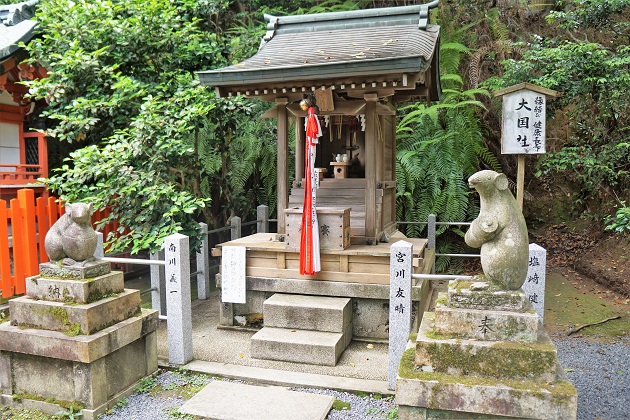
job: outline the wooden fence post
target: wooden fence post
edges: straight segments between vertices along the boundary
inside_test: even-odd
[[[205,223],[200,223],[202,234],[202,245],[200,250],[196,255],[197,281],[198,299],[205,300],[209,298],[210,282],[210,276],[209,269],[210,265],[209,260],[208,231],[208,225]]]
[[[49,220],[47,216],[46,207],[46,200],[42,197],[38,197],[36,200],[37,226],[38,233],[39,239],[39,247],[40,263],[44,263],[49,261],[47,254],[45,250],[45,237],[50,228]]]
[[[23,225],[23,231],[24,239],[22,252],[24,256],[25,260],[24,268],[26,277],[36,276],[39,272],[39,262],[37,246],[37,235],[35,213],[35,205],[34,190],[30,189],[20,189],[17,193],[18,200],[20,203],[22,217],[21,221]],[[14,252],[15,255],[15,247]]]
[[[25,255],[23,252],[24,246],[24,235],[22,223],[22,212],[18,198],[10,200],[10,211],[12,234],[13,255],[14,269],[14,274],[12,281],[13,292],[16,294],[20,294],[25,292],[25,285],[23,284],[25,279]]]
[[[2,291],[2,297],[5,298],[13,295],[13,291],[11,270],[9,250],[8,231],[8,222],[9,214],[5,200],[0,200],[0,287]]]

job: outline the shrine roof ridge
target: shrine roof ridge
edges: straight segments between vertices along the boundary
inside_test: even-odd
[[[283,17],[264,16],[269,22],[268,31],[255,55],[237,64],[223,68],[197,72],[202,84],[228,90],[221,93],[229,95],[230,91],[241,86],[256,88],[265,84],[265,88],[277,84],[307,81],[316,85],[321,82],[338,80],[340,84],[366,78],[373,82],[389,82],[391,78],[402,79],[404,75],[416,75],[421,84],[425,82],[424,74],[433,66],[437,68],[440,27],[428,23],[430,9],[438,5],[437,0],[425,5],[397,7]],[[411,89],[414,87],[401,83],[394,89]],[[439,97],[439,88],[435,88],[432,97]],[[430,84],[438,86],[439,82]],[[432,73],[438,74],[435,68]]]
[[[18,42],[27,42],[32,38],[34,29],[38,23],[34,20],[30,20],[35,14],[35,6],[40,0],[32,0],[30,1],[5,5],[0,5],[0,61],[7,58],[19,49]]]
[[[417,25],[418,29],[427,29],[429,10],[437,6],[440,1],[436,0],[427,4],[398,7],[393,7],[359,10],[301,15],[282,16],[264,15],[264,19],[268,22],[266,34],[263,39],[263,44],[273,38],[274,34],[313,32],[344,29],[356,29],[383,26],[410,25]]]

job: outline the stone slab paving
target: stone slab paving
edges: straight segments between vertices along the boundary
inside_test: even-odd
[[[291,391],[281,387],[271,386],[264,387],[223,381],[212,381],[197,394],[189,400],[180,408],[180,412],[209,419],[244,420],[276,419],[291,420],[320,420],[325,419],[335,399],[330,396]]]
[[[383,380],[375,380],[309,373],[267,368],[239,365],[198,360],[194,360],[184,366],[185,369],[210,375],[258,383],[288,387],[306,387],[328,389],[342,389],[351,392],[361,392],[385,395],[393,395],[392,391],[387,388],[387,382]],[[168,368],[168,362],[162,358],[160,365]],[[382,359],[379,363],[383,363]]]

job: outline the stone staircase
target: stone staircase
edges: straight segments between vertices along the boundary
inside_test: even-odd
[[[251,338],[251,353],[253,358],[331,366],[335,366],[341,354],[349,344],[352,338],[352,304],[350,298],[338,298],[318,296],[282,294],[276,293],[263,303],[264,327]]]

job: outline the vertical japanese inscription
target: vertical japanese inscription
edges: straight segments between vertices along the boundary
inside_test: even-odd
[[[541,321],[543,321],[544,313],[545,280],[546,274],[546,250],[538,245],[536,244],[529,244],[529,250],[528,271],[525,283],[523,284],[522,289],[538,314]]]
[[[168,324],[168,344],[169,364],[184,364],[192,360],[192,326],[189,253],[189,238],[179,233],[165,238],[165,261],[166,293]]]
[[[541,154],[545,153],[545,95],[525,89],[505,95],[503,98],[503,127],[502,150],[502,154]]]
[[[221,293],[222,302],[239,303],[246,303],[246,248],[238,246],[225,246],[222,248]]]
[[[397,371],[400,360],[408,339],[411,330],[412,300],[411,302],[412,267],[413,245],[404,241],[400,241],[393,244],[390,249],[390,291],[389,314],[389,343],[388,366],[388,385],[389,389],[395,389]]]

